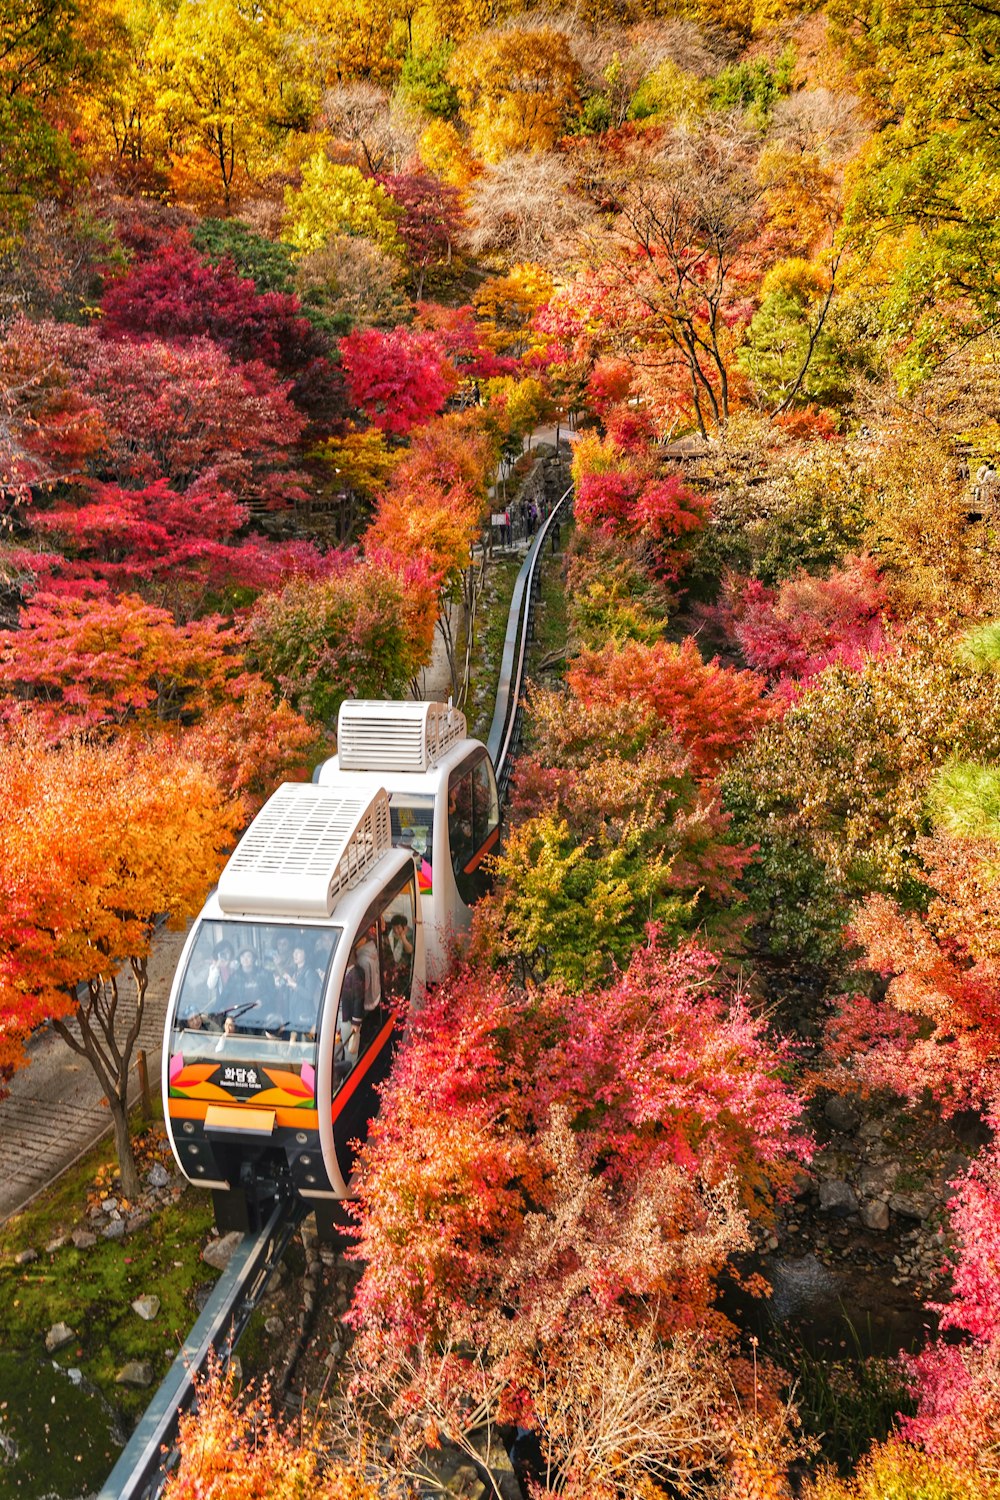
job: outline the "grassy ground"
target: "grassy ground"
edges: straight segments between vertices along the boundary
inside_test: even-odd
[[[495,553],[490,567],[478,613],[466,709],[470,732],[474,738],[485,739],[491,725],[510,605],[516,578],[524,559],[523,552]]]
[[[99,1238],[90,1249],[77,1250],[70,1242],[49,1249],[75,1229],[88,1227],[88,1207],[114,1191],[110,1142],[99,1145],[26,1210],[0,1228],[0,1497],[44,1495],[75,1496],[100,1487],[114,1461],[121,1441],[143,1411],[196,1318],[195,1290],[216,1276],[199,1258],[213,1219],[209,1195],[174,1188],[142,1228],[119,1242]],[[154,1369],[154,1385],[147,1391],[129,1390],[114,1383],[119,1370],[131,1360],[148,1360]],[[45,1352],[45,1335],[56,1322],[65,1322],[76,1333],[72,1342],[52,1356]],[[145,1322],[132,1309],[131,1302],[144,1293],[158,1296],[162,1304],[155,1321]],[[162,1131],[153,1127],[142,1144],[144,1166],[166,1154]],[[16,1256],[30,1247],[38,1252],[36,1260],[18,1266]]]
[[[563,523],[561,530],[560,551],[553,555],[548,545],[543,553],[540,568],[540,594],[534,617],[534,636],[528,655],[528,675],[535,681],[561,678],[564,663],[561,654],[565,651],[567,640],[567,610],[563,572],[564,550],[572,535],[572,523]]]

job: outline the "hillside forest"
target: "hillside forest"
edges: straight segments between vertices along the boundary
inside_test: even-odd
[[[22,1065],[31,1029],[46,1020],[97,1070],[111,1105],[124,1191],[135,1185],[124,1090],[131,1050],[113,1039],[124,974],[140,1016],[157,921],[188,922],[261,801],[328,755],[343,698],[407,695],[437,654],[460,707],[491,556],[492,487],[524,477],[538,430],[573,430],[574,525],[560,562],[568,635],[565,656],[536,681],[501,854],[464,963],[413,1018],[360,1164],[351,1354],[336,1403],[289,1429],[215,1379],[186,1435],[170,1495],[365,1500],[417,1493],[444,1445],[489,1462],[500,1433],[532,1439],[535,1494],[586,1500],[711,1496],[718,1500],[997,1500],[1000,1484],[1000,747],[1000,16],[976,0],[239,0],[0,0],[0,1084]],[[948,1170],[927,1213],[902,1196],[839,1205],[875,1234],[928,1218],[936,1255],[917,1341],[818,1375],[852,1431],[852,1454],[832,1453],[810,1402],[816,1361],[761,1331],[767,1258],[824,1199],[822,1159],[862,1119],[864,1131],[952,1132]]]

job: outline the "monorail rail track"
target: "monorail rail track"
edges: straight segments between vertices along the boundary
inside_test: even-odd
[[[98,1496],[98,1500],[157,1500],[177,1455],[176,1440],[180,1416],[194,1405],[197,1381],[212,1353],[228,1362],[308,1206],[299,1198],[278,1199],[265,1226],[257,1233],[245,1235]],[[557,516],[572,492],[567,488],[538,528],[515,582],[501,662],[494,715],[486,746],[494,765],[501,802],[505,799],[521,729],[525,675],[543,547]]]
[[[495,771],[501,802],[505,800],[520,735],[523,716],[523,695],[528,645],[531,638],[535,604],[537,597],[541,555],[545,541],[558,514],[572,492],[571,486],[555,502],[548,516],[541,522],[515,582],[501,663],[494,716],[486,743]]]

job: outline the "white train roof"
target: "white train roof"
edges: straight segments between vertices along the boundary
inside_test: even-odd
[[[341,893],[361,880],[392,847],[388,796],[384,790],[350,795],[312,784],[284,784],[276,791],[254,819],[221,874],[217,892],[218,904],[225,914],[290,915],[330,918]]]
[[[346,700],[341,706],[338,718],[338,766],[343,771],[390,771],[425,772],[432,768],[449,749],[468,736],[465,715],[449,705],[411,700]]]

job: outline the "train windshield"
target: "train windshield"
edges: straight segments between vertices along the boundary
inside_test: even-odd
[[[176,1015],[177,1043],[187,1057],[198,1053],[240,1056],[251,1038],[255,1057],[306,1057],[314,1052],[320,1006],[341,929],[335,927],[226,920],[203,920],[184,974]]]

